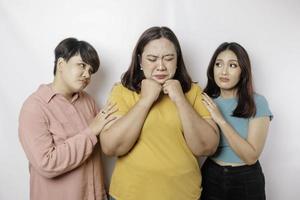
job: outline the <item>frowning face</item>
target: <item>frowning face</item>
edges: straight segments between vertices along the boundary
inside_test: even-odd
[[[82,61],[82,59],[80,55],[76,55],[72,57],[67,61],[63,60],[65,59],[60,59],[58,62],[58,68],[60,75],[61,82],[60,86],[65,92],[69,93],[73,93],[78,92],[84,89],[90,82],[92,73],[93,73],[93,68],[88,64]]]
[[[161,84],[163,84],[166,80],[171,79],[174,77],[176,71],[177,65],[177,55],[175,47],[173,43],[169,40],[165,38],[159,38],[161,39],[156,39],[151,41],[145,46],[142,54],[140,60],[140,64],[143,71],[145,77],[156,81]]]

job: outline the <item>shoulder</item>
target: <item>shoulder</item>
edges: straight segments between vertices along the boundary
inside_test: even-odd
[[[33,93],[28,97],[27,98],[22,105],[21,110],[20,108],[19,118],[22,119],[27,118],[31,118],[33,117],[40,120],[44,119],[45,115],[45,113],[44,111],[47,104],[44,100],[39,94],[37,90],[36,92]]]
[[[125,87],[119,82],[118,82],[114,84],[111,90],[111,95],[131,95],[136,92],[132,91]]]
[[[199,94],[201,94],[202,90],[202,88],[196,83],[192,83],[191,86],[190,90],[187,92],[186,93],[187,96],[195,96]]]
[[[267,100],[263,95],[256,93],[254,95],[254,101],[256,105],[266,105],[267,107],[268,103]]]
[[[38,109],[44,102],[45,104],[43,97],[41,93],[41,88],[38,88],[38,89],[27,97],[24,102],[22,106],[22,109],[34,109],[32,110]]]
[[[189,102],[193,105],[197,102],[197,99],[201,98],[201,93],[202,91],[200,87],[197,83],[192,83],[191,87],[189,91],[185,93],[185,95]]]
[[[255,117],[269,116],[271,120],[273,117],[273,115],[269,107],[268,101],[267,100],[264,96],[257,93],[255,93],[254,98],[255,103],[256,107],[256,113]]]

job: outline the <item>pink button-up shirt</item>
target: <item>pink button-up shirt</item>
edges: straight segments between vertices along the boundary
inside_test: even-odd
[[[97,137],[93,135],[88,126],[98,112],[98,109],[93,99],[86,92],[81,92],[75,95],[70,103],[61,95],[53,92],[50,84],[48,85],[41,85],[38,90],[29,97],[25,102],[21,110],[19,120],[19,138],[27,157],[29,161],[30,181],[30,200],[101,200],[106,199],[104,187],[100,153],[100,146]]]

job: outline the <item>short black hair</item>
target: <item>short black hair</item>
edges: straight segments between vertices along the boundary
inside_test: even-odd
[[[82,61],[92,66],[93,71],[92,73],[98,72],[97,71],[100,65],[100,62],[98,54],[94,47],[92,45],[85,41],[80,41],[75,38],[70,37],[63,40],[59,43],[55,49],[54,54],[55,54],[54,69],[54,75],[56,75],[57,62],[59,58],[63,58],[66,62],[72,57],[76,55],[80,55],[82,59]]]

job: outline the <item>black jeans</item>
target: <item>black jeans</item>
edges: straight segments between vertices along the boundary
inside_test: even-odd
[[[201,200],[265,200],[265,181],[263,173],[260,165],[258,161],[255,164],[236,167],[228,166],[221,166],[217,164],[213,161],[208,158],[203,165],[201,169],[202,173],[202,184],[203,190],[201,196]]]

